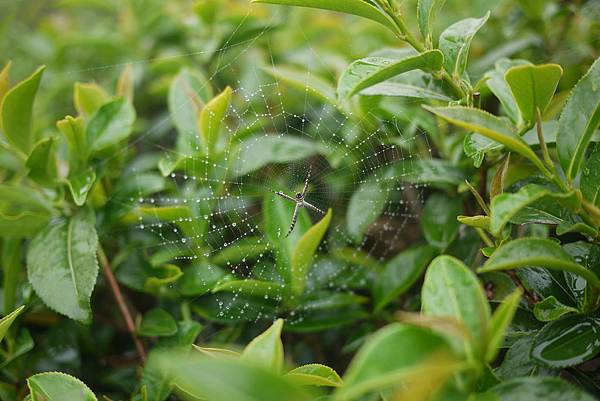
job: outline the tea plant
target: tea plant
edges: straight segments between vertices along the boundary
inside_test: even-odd
[[[206,0],[189,3],[109,2],[90,16],[60,5],[36,33],[25,32],[30,44],[44,37],[49,74],[27,46],[16,44],[0,74],[0,223],[3,306],[0,399],[63,400],[319,400],[591,400],[600,395],[597,368],[600,295],[600,74],[598,9],[594,2],[472,2],[368,0],[268,0],[219,2]],[[64,58],[78,41],[62,41],[56,33],[65,30],[97,52]],[[20,6],[7,5],[11,36],[25,31],[13,19]],[[80,34],[88,18],[98,19],[99,36]],[[336,11],[318,19],[315,11],[255,4],[266,3]],[[11,86],[14,66],[35,71]],[[368,53],[352,46],[356,40],[372,53],[358,60],[351,52]],[[114,44],[117,37],[131,45],[129,52]],[[122,23],[116,36],[112,20],[116,15]],[[57,22],[66,16],[72,32]],[[308,51],[288,51],[291,43]],[[328,39],[311,47],[327,31]]]

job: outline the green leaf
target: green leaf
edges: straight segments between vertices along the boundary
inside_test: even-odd
[[[28,169],[28,175],[32,180],[41,185],[48,186],[52,186],[56,180],[58,175],[57,168],[55,141],[53,137],[42,139],[42,140],[35,144],[26,162],[26,166]]]
[[[505,78],[506,71],[513,67],[531,64],[524,60],[511,60],[504,58],[497,61],[494,69],[487,72],[484,77],[486,79],[485,84],[490,90],[499,100],[505,113],[511,120],[514,124],[519,124],[521,120],[519,109],[511,88]]]
[[[9,314],[15,307],[17,300],[17,289],[21,279],[23,247],[23,241],[19,238],[3,238],[2,245],[0,252],[0,265],[2,266],[3,282],[3,306],[4,314]]]
[[[90,389],[82,382],[76,378],[67,374],[56,372],[46,372],[31,376],[26,380],[31,394],[32,401],[62,401],[66,400],[73,401],[97,401],[97,399]]]
[[[285,286],[279,283],[252,279],[240,280],[224,281],[216,285],[212,290],[213,293],[220,292],[230,292],[236,294],[242,294],[246,296],[263,297],[267,297],[273,299],[275,299],[281,296],[285,290]]]
[[[535,184],[529,184],[524,186],[517,193],[503,193],[494,197],[491,202],[491,222],[490,226],[491,232],[498,236],[506,224],[521,211],[525,209],[536,202],[545,198],[550,198],[554,200],[567,200],[571,198],[573,194],[564,194],[552,191],[545,187]]]
[[[79,172],[72,175],[67,178],[66,183],[68,187],[74,202],[77,206],[81,206],[85,204],[89,191],[91,190],[96,180],[96,174],[94,168],[89,168]]]
[[[198,150],[200,145],[199,141],[200,137],[199,126],[197,123],[198,115],[203,106],[213,98],[212,87],[209,81],[200,71],[183,68],[174,79],[169,88],[168,99],[168,107],[170,116],[179,134],[177,145],[177,151],[185,155],[189,155]]]
[[[183,271],[183,276],[178,280],[177,285],[181,294],[185,296],[199,296],[207,293],[213,289],[218,282],[225,276],[225,272],[219,267],[203,263],[199,263],[186,267]]]
[[[34,235],[45,226],[52,215],[53,209],[37,191],[24,186],[18,186],[6,184],[0,184],[0,231],[3,236],[9,237],[26,238]]]
[[[453,257],[445,255],[436,258],[432,261],[426,273],[422,291],[422,312],[428,316],[452,317],[465,326],[471,338],[471,343],[465,343],[465,347],[473,347],[475,352],[483,357],[484,348],[487,343],[488,333],[488,323],[490,319],[490,308],[482,287],[474,273],[467,268],[462,262]]]
[[[510,87],[523,118],[527,122],[532,123],[536,121],[537,108],[542,113],[546,110],[553,96],[563,71],[559,65],[555,64],[534,65],[528,64],[527,65],[515,66],[508,69],[505,75],[505,79]]]
[[[514,292],[507,297],[497,308],[491,317],[489,329],[489,340],[487,345],[486,358],[487,363],[495,360],[501,347],[502,347],[506,332],[516,312],[523,293],[521,289],[517,288]]]
[[[340,12],[366,18],[379,23],[396,33],[397,29],[391,18],[371,4],[363,0],[346,0],[342,1],[336,0],[253,0],[253,2],[260,3],[265,3],[305,7],[322,9]]]
[[[336,96],[336,90],[331,84],[322,78],[295,67],[285,66],[278,66],[264,69],[264,71],[278,80],[281,81],[303,93],[311,96],[319,100],[334,106],[340,111],[346,113],[342,105],[340,105]]]
[[[540,321],[547,322],[555,320],[567,314],[571,313],[575,313],[579,312],[575,308],[565,305],[559,301],[554,296],[550,296],[539,302],[535,304],[533,312],[535,317]]]
[[[32,121],[33,104],[45,67],[43,66],[36,70],[33,74],[16,85],[6,93],[0,105],[1,126],[5,136],[9,143],[19,152],[24,156],[29,155],[34,141],[34,134],[32,130]]]
[[[471,227],[480,228],[489,231],[490,227],[490,217],[482,215],[478,215],[476,216],[457,216],[457,221],[463,224],[467,225]]]
[[[588,158],[582,171],[580,186],[582,194],[589,202],[599,207],[600,207],[600,143],[596,143],[593,148]]]
[[[258,336],[253,339],[244,349],[241,356],[242,360],[250,361],[256,364],[272,371],[276,373],[280,372],[283,367],[284,357],[283,345],[281,341],[281,331],[283,327],[283,319],[277,319],[268,329]]]
[[[145,313],[138,329],[137,330],[138,334],[142,336],[155,337],[160,337],[171,336],[177,333],[177,324],[173,317],[166,311],[159,308],[155,308]]]
[[[304,290],[306,282],[306,278],[309,273],[315,253],[329,226],[333,214],[330,208],[326,215],[319,222],[314,225],[301,237],[293,251],[291,262],[291,291],[296,294],[301,294]]]
[[[69,171],[78,171],[86,166],[87,162],[87,156],[89,153],[85,128],[85,120],[81,117],[74,118],[70,116],[66,116],[63,120],[59,120],[56,124],[58,128],[66,138],[69,150]]]
[[[263,254],[270,252],[271,246],[268,241],[261,237],[256,236],[254,237],[245,237],[237,240],[211,257],[211,262],[219,265],[234,264],[240,263],[261,258]]]
[[[457,22],[445,29],[441,34],[439,38],[439,48],[442,52],[444,56],[444,63],[446,71],[457,77],[461,77],[465,74],[471,42],[474,36],[485,23],[489,17],[489,12],[481,18],[468,18]]]
[[[426,71],[437,71],[441,69],[443,64],[443,54],[438,50],[433,50],[409,56],[399,60],[395,59],[380,57],[369,57],[357,60],[350,64],[342,74],[339,80],[337,90],[338,96],[342,99],[348,98],[364,89],[375,85],[395,76],[411,70],[420,69]]]
[[[373,290],[375,301],[375,311],[380,311],[388,304],[411,288],[420,277],[429,263],[436,256],[437,251],[434,247],[426,245],[420,245],[408,249],[400,253],[386,263],[384,269],[379,275]]]
[[[10,327],[14,321],[23,311],[25,307],[25,305],[23,305],[13,311],[9,314],[0,319],[0,341],[4,338]]]
[[[65,218],[51,223],[33,238],[29,246],[27,257],[28,278],[35,291],[50,308],[73,319],[88,323],[91,319],[90,297],[93,290],[98,272],[98,265],[96,254],[98,243],[98,239],[95,227],[95,217],[93,211],[84,208],[70,218]]]
[[[172,384],[193,397],[215,401],[307,401],[311,399],[306,392],[295,385],[286,377],[244,361],[240,361],[229,358],[214,358],[197,353],[187,355],[170,351],[161,353],[158,364],[163,372],[171,377]]]
[[[463,128],[467,130],[476,132],[486,137],[502,144],[508,148],[520,154],[531,161],[542,171],[548,171],[542,162],[522,138],[517,135],[515,128],[501,119],[493,115],[482,110],[460,106],[444,107],[436,107],[422,106],[426,109],[437,115],[443,119],[455,125]]]
[[[531,354],[534,360],[541,365],[553,368],[563,368],[580,364],[595,357],[600,351],[600,342],[598,342],[598,333],[600,329],[600,319],[577,315],[570,315],[548,323],[535,337]]]
[[[581,168],[588,145],[600,122],[600,60],[598,58],[583,77],[572,90],[559,119],[559,128],[557,136],[557,150],[560,163],[568,179],[573,180]]]
[[[12,62],[9,60],[5,65],[0,72],[0,104],[1,104],[4,97],[8,91],[9,89],[10,81],[9,83],[9,78],[10,70]]]
[[[588,281],[591,285],[596,286],[600,285],[600,281],[595,274],[574,261],[572,257],[558,244],[551,240],[543,238],[522,238],[511,241],[498,248],[486,262],[478,271],[482,273],[491,271],[510,270],[522,267],[531,266],[546,267],[544,268],[566,271],[573,273],[582,277]]]
[[[380,389],[399,384],[404,380],[414,379],[425,372],[424,368],[430,361],[438,356],[449,353],[448,345],[441,337],[428,329],[395,323],[385,327],[370,336],[351,362],[344,377],[344,385],[335,392],[338,399],[356,399],[361,395],[371,390]]]
[[[533,335],[525,335],[521,334],[517,340],[513,343],[505,354],[501,364],[494,372],[499,378],[506,381],[512,379],[536,375],[547,375],[552,373],[547,369],[539,366],[532,360],[530,354],[534,339]]]
[[[303,138],[290,135],[261,135],[249,138],[239,144],[239,152],[231,169],[231,173],[233,177],[245,175],[271,163],[285,163],[303,159],[318,153],[318,148],[315,142]]]
[[[370,96],[406,97],[419,99],[436,100],[447,102],[451,101],[452,99],[444,94],[436,91],[410,84],[388,80],[365,89],[360,92],[361,95]]]
[[[91,153],[95,153],[116,145],[121,141],[129,137],[132,131],[136,116],[132,104],[122,98],[105,104],[102,106],[91,116],[87,126],[86,135],[87,142]]]
[[[459,196],[450,197],[442,193],[435,193],[430,195],[425,204],[421,218],[421,227],[428,243],[433,246],[439,249],[445,249],[455,239],[461,224],[457,221],[457,216],[463,213],[462,200]]]
[[[438,12],[441,10],[444,5],[446,0],[418,0],[417,5],[417,17],[419,29],[426,42],[430,45],[433,43],[433,25]]]
[[[349,202],[346,214],[346,221],[347,229],[351,237],[356,241],[361,241],[366,232],[373,222],[380,216],[384,209],[387,202],[388,193],[387,189],[387,181],[380,179],[375,179],[371,177],[364,182],[353,192]]]
[[[76,82],[74,86],[74,105],[80,116],[92,116],[101,106],[109,101],[110,97],[102,87],[95,83],[84,83]]]
[[[154,267],[155,272],[153,276],[147,278],[144,284],[144,289],[153,292],[159,291],[163,287],[172,284],[178,280],[183,274],[179,266],[172,264],[167,263],[160,266]]]
[[[285,376],[292,380],[295,383],[299,385],[321,386],[334,387],[339,387],[344,383],[335,370],[327,366],[319,364],[306,364],[298,367],[288,372]]]
[[[528,378],[520,378],[502,383],[495,386],[485,393],[479,395],[474,399],[477,401],[575,401],[592,401],[596,399],[574,386],[558,378],[542,377],[530,377]]]
[[[400,161],[394,164],[391,169],[394,176],[399,177],[403,181],[415,184],[429,184],[438,187],[444,188],[450,186],[457,186],[464,183],[465,177],[464,173],[458,168],[445,160],[437,159],[421,159],[417,160],[406,160]]]
[[[200,137],[203,149],[207,156],[214,156],[214,151],[219,140],[219,136],[225,116],[231,101],[232,93],[232,89],[228,86],[222,93],[218,95],[205,105],[199,116],[199,125]]]

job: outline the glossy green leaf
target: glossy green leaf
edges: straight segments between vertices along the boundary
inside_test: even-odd
[[[157,337],[171,336],[177,333],[177,324],[172,316],[166,311],[159,308],[155,308],[145,313],[137,330],[138,334],[142,336]]]
[[[436,256],[437,251],[434,247],[426,245],[419,245],[403,251],[386,263],[384,269],[378,276],[373,291],[375,299],[375,311],[379,311],[388,304],[411,288],[420,277],[429,263]]]
[[[486,359],[489,363],[495,360],[501,347],[502,347],[506,332],[515,314],[523,293],[521,289],[517,288],[514,292],[505,299],[495,310],[491,318],[489,328],[489,340],[487,346]]]
[[[489,17],[489,12],[481,18],[468,18],[457,22],[445,29],[441,34],[439,38],[439,48],[442,52],[444,56],[444,65],[446,70],[453,75],[459,77],[463,76],[466,69],[471,42],[474,36],[485,23]]]
[[[35,190],[22,186],[18,186],[6,184],[0,184],[0,230],[3,236],[20,238],[33,236],[44,227],[52,216],[53,210],[44,198]]]
[[[46,372],[31,376],[26,380],[31,394],[31,401],[61,401],[65,400],[74,401],[97,401],[97,399],[90,389],[82,382],[78,379],[67,374],[56,372]]]
[[[14,321],[23,311],[25,307],[24,305],[18,308],[0,319],[0,341],[4,338],[8,330]]]
[[[244,349],[241,355],[241,359],[255,363],[257,366],[261,366],[274,372],[280,372],[283,366],[284,356],[283,345],[281,341],[281,331],[283,327],[283,319],[277,319],[269,328],[251,341]]]
[[[595,357],[600,351],[600,342],[597,341],[600,334],[600,320],[596,318],[576,315],[571,315],[553,321],[549,323],[539,332],[535,338],[531,354],[534,360],[541,365],[553,368],[563,368],[580,364]]]
[[[428,329],[395,323],[388,325],[371,335],[352,360],[343,378],[345,384],[336,391],[336,396],[340,399],[355,399],[366,392],[399,384],[402,380],[413,379],[424,373],[424,366],[437,356],[449,353],[448,345],[441,337]]]
[[[295,383],[299,385],[321,386],[332,387],[339,387],[344,383],[335,370],[327,366],[319,364],[306,364],[298,367],[288,372],[285,376],[292,380]]]
[[[539,374],[540,376],[552,374],[551,371],[536,364],[532,359],[530,354],[534,339],[534,335],[525,335],[521,334],[517,340],[513,343],[505,354],[499,367],[495,369],[494,373],[502,380],[506,381],[512,379],[520,378]]]
[[[559,301],[554,296],[550,296],[539,302],[535,304],[533,312],[536,318],[537,319],[544,322],[547,322],[555,320],[567,314],[572,313],[578,313],[577,309],[563,304]]]
[[[74,86],[74,104],[80,116],[92,116],[101,106],[109,101],[110,97],[102,87],[95,83],[83,83],[77,82]]]
[[[423,209],[421,219],[421,227],[428,243],[433,246],[439,249],[445,249],[456,238],[460,225],[456,218],[463,212],[462,200],[459,196],[450,197],[442,193],[433,193],[427,200]]]
[[[36,235],[29,246],[27,257],[28,278],[35,291],[50,308],[73,319],[88,323],[91,319],[90,297],[95,285],[98,272],[98,265],[96,254],[98,243],[98,239],[95,227],[95,215],[90,209],[82,209],[70,218],[64,218],[58,221],[52,222]]]
[[[85,204],[88,194],[96,181],[96,174],[94,168],[90,168],[85,170],[77,172],[67,178],[66,183],[68,187],[74,202],[77,206],[81,206]]]
[[[213,156],[217,144],[219,140],[219,136],[227,110],[231,101],[232,93],[232,89],[228,86],[224,91],[207,103],[201,111],[198,119],[201,143],[204,151],[207,156]]]
[[[216,285],[212,290],[212,292],[230,292],[236,294],[242,294],[246,296],[263,297],[267,297],[274,299],[281,297],[285,290],[285,286],[279,283],[252,279],[240,280],[224,281]]]
[[[86,134],[86,138],[89,145],[90,152],[94,153],[116,145],[121,141],[129,137],[132,131],[136,116],[132,105],[127,100],[119,99],[105,104],[98,109],[91,117],[87,125]]]
[[[441,69],[443,64],[443,54],[438,50],[433,50],[411,55],[402,59],[395,59],[380,57],[368,57],[354,61],[342,74],[339,80],[337,90],[338,96],[342,99],[349,97],[367,88],[382,82],[395,76],[411,70],[420,69],[426,71],[437,71]]]
[[[231,172],[234,177],[245,175],[271,163],[285,163],[303,159],[318,153],[317,145],[313,142],[303,138],[290,135],[260,135],[248,139],[239,144],[239,152],[231,169]]]
[[[24,156],[28,156],[34,143],[34,134],[32,130],[33,118],[32,120],[33,104],[45,67],[41,66],[31,75],[10,89],[5,95],[0,106],[1,126],[5,136],[9,143],[19,152]]]
[[[200,148],[200,134],[197,122],[199,111],[213,98],[212,87],[209,81],[200,71],[183,68],[178,74],[172,82],[169,88],[168,99],[168,108],[171,119],[179,134],[176,151],[188,156]]]
[[[460,106],[444,107],[433,107],[425,106],[423,107],[445,120],[451,123],[467,130],[476,132],[486,137],[502,144],[508,148],[522,155],[534,163],[541,170],[545,172],[546,168],[531,148],[526,144],[522,138],[517,135],[515,128],[501,119],[493,115],[482,110]]]
[[[260,3],[266,3],[315,8],[335,11],[362,17],[378,22],[394,32],[398,32],[391,18],[379,9],[367,2],[362,0],[344,0],[343,2],[338,0],[253,0],[253,2]]]
[[[28,169],[28,175],[32,180],[41,185],[52,186],[58,177],[57,166],[55,140],[52,136],[49,138],[43,139],[35,144],[26,162],[26,166]]]
[[[426,42],[430,45],[433,43],[433,25],[437,15],[444,5],[446,0],[418,0],[417,5],[417,17],[419,29]]]
[[[487,343],[488,333],[488,326],[490,318],[490,308],[482,287],[474,273],[467,268],[462,262],[453,257],[445,255],[436,258],[432,261],[426,273],[422,291],[422,312],[426,315],[430,316],[449,317],[454,319],[465,326],[471,338],[471,344],[465,344],[466,347],[473,347],[475,352],[482,354]]]
[[[520,212],[541,199],[550,198],[553,200],[566,199],[570,199],[573,194],[565,194],[552,191],[545,187],[535,184],[530,184],[523,186],[517,193],[503,193],[494,197],[491,202],[491,218],[490,229],[495,235],[499,235],[502,230],[507,223]]]
[[[580,276],[587,280],[590,284],[595,286],[600,285],[600,281],[595,274],[574,261],[572,257],[558,244],[551,240],[543,238],[521,238],[508,242],[496,250],[483,266],[478,271],[483,273],[491,271],[510,270],[522,267],[531,266],[535,266],[571,272]]]
[[[505,79],[510,87],[523,118],[527,122],[532,123],[536,121],[537,108],[543,113],[548,106],[553,96],[563,71],[559,65],[555,64],[534,65],[528,64],[527,65],[515,66],[508,69],[505,75]]]
[[[568,179],[573,180],[582,167],[585,154],[592,136],[600,122],[600,58],[594,63],[573,89],[559,119],[559,128],[557,136],[557,150],[560,163]]]
[[[306,282],[306,278],[310,271],[315,253],[327,231],[332,217],[332,212],[330,208],[326,215],[319,222],[314,225],[301,237],[293,251],[291,262],[291,291],[297,294],[301,294],[304,290]]]
[[[485,393],[476,396],[475,401],[592,401],[596,399],[569,383],[558,378],[542,377],[532,377],[530,378],[520,378],[502,383],[493,387]]]
[[[585,164],[582,171],[580,186],[581,186],[581,191],[585,199],[596,206],[600,207],[600,144],[596,143]]]
[[[486,80],[485,83],[490,90],[499,100],[506,115],[510,118],[513,123],[518,124],[520,123],[521,119],[519,108],[512,92],[511,88],[505,78],[506,71],[513,67],[531,64],[524,60],[511,60],[504,58],[496,62],[493,70],[488,71],[485,75]]]

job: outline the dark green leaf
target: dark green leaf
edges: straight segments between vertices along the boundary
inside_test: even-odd
[[[433,247],[426,245],[421,245],[410,248],[398,254],[394,258],[387,262],[383,270],[378,277],[373,291],[375,299],[375,311],[380,310],[392,301],[407,291],[416,282],[430,262],[437,254],[437,250]]]
[[[387,189],[387,182],[379,179],[375,179],[371,177],[364,182],[355,190],[350,199],[346,215],[346,223],[348,232],[355,241],[361,241],[364,235],[373,222],[380,216],[384,209],[387,202],[388,193]]]
[[[461,198],[457,196],[449,197],[441,193],[433,193],[427,200],[421,216],[421,227],[428,243],[433,246],[439,249],[445,249],[454,239],[458,233],[460,225],[457,218],[463,211]]]
[[[171,336],[177,333],[177,324],[172,316],[166,311],[162,309],[156,308],[145,313],[142,319],[142,321],[137,331],[139,335],[143,336],[156,337]]]
[[[533,377],[531,378],[521,378],[502,383],[494,387],[485,393],[477,396],[475,401],[561,401],[593,401],[594,398],[575,387],[571,384],[557,378]]]
[[[581,185],[581,191],[584,197],[591,203],[599,207],[600,207],[600,143],[596,143],[585,164],[582,171],[580,187]]]
[[[102,106],[91,116],[86,129],[86,139],[91,153],[98,152],[118,144],[121,141],[129,137],[133,129],[133,124],[136,117],[134,108],[127,100],[119,99],[105,104]]]
[[[598,339],[600,335],[600,320],[595,318],[575,315],[560,318],[549,323],[539,332],[535,338],[532,350],[532,356],[537,363],[550,368],[562,368],[579,364],[591,359],[600,351],[600,343]]]
[[[279,283],[252,279],[246,279],[240,280],[223,281],[217,284],[212,290],[212,292],[230,292],[236,294],[242,294],[251,297],[267,297],[272,299],[276,299],[282,296],[285,290],[285,286]]]

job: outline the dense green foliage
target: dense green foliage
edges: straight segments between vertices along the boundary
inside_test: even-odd
[[[0,256],[2,291],[0,330],[0,400],[193,400],[236,401],[355,400],[588,401],[600,396],[600,105],[600,6],[597,1],[492,0],[255,0],[137,1],[0,1]],[[308,169],[304,192],[313,190],[309,177],[330,188],[319,214],[300,206],[296,225],[286,237],[295,205],[270,188],[295,180],[301,189]],[[403,223],[393,205],[407,205]]]

